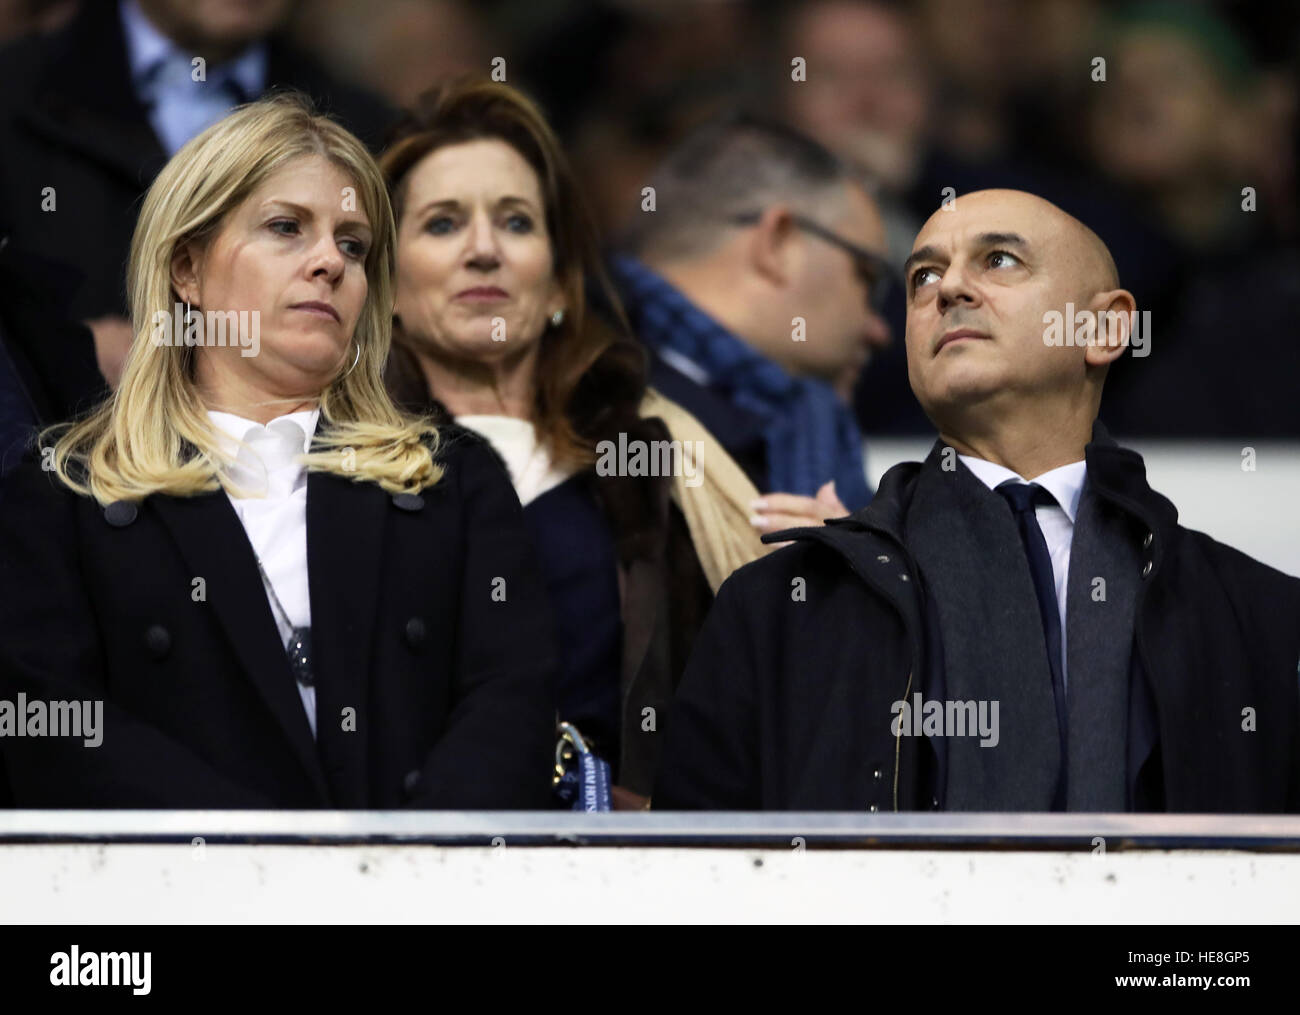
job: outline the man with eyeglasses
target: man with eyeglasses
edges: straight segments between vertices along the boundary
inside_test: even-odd
[[[625,240],[627,255],[614,258],[613,269],[637,336],[654,352],[650,383],[702,420],[765,495],[754,505],[753,523],[760,533],[841,516],[870,501],[861,436],[848,401],[853,385],[874,350],[889,344],[890,332],[879,310],[891,272],[884,258],[884,228],[870,196],[844,165],[819,144],[784,125],[749,115],[735,115],[707,124],[681,143],[651,179],[651,190]]]

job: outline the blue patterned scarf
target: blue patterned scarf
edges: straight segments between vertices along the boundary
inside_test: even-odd
[[[669,349],[687,358],[708,374],[710,388],[763,420],[770,489],[761,492],[784,492],[813,496],[826,481],[834,479],[837,495],[851,513],[866,505],[872,497],[866,481],[862,438],[852,413],[824,380],[793,377],[701,311],[672,285],[634,259],[616,255],[610,266],[626,303],[632,326],[642,342],[656,350]]]

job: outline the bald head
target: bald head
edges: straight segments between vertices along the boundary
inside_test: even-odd
[[[932,418],[958,426],[1016,416],[1027,405],[1034,406],[1038,426],[1049,426],[1062,413],[1091,421],[1095,416],[1107,367],[1122,351],[1128,332],[1099,331],[1097,322],[1129,321],[1134,305],[1131,295],[1121,289],[1113,259],[1102,240],[1084,224],[1039,196],[1012,190],[986,190],[960,196],[933,214],[922,227],[906,265],[908,363],[913,390]]]
[[[1015,191],[1007,191],[1008,194],[1024,196],[1042,204],[1061,224],[1069,246],[1077,255],[1080,280],[1097,291],[1116,289],[1120,284],[1117,268],[1107,246],[1093,230],[1077,219],[1041,198]]]
[[[1107,246],[1092,229],[1047,200],[1024,191],[1004,189],[989,189],[964,195],[934,213],[923,226],[915,242],[913,255],[908,261],[909,269],[917,257],[916,252],[927,246],[927,239],[947,223],[944,218],[960,212],[965,216],[977,217],[1001,231],[1024,224],[1033,223],[1029,230],[1038,242],[1049,246],[1056,255],[1062,257],[1081,284],[1096,291],[1116,289],[1120,284],[1117,269]]]

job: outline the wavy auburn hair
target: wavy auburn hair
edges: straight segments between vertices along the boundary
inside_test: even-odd
[[[380,158],[399,224],[406,202],[411,171],[432,153],[445,146],[486,139],[503,141],[513,147],[538,175],[556,278],[565,296],[566,314],[561,326],[544,330],[538,362],[533,421],[555,461],[576,467],[594,463],[596,442],[612,429],[629,428],[646,387],[646,356],[634,339],[601,257],[595,226],[563,148],[538,106],[519,90],[475,74],[448,79],[423,94],[390,133],[389,146]],[[388,375],[391,391],[404,404],[421,404],[438,393],[428,391],[411,346],[399,327],[395,329],[393,354]],[[588,281],[609,316],[608,322],[588,310]]]
[[[67,486],[102,503],[141,499],[154,492],[185,497],[223,487],[222,469],[231,462],[221,448],[194,381],[195,349],[184,345],[156,345],[150,340],[156,315],[180,302],[170,279],[174,253],[187,242],[208,243],[219,231],[227,216],[272,175],[302,156],[319,155],[336,165],[355,183],[359,203],[369,218],[374,238],[365,260],[368,293],[352,339],[361,350],[355,367],[345,366],[320,394],[322,422],[311,451],[302,459],[307,469],[375,483],[390,492],[413,492],[435,484],[443,472],[433,459],[438,433],[430,420],[408,416],[395,406],[383,385],[382,372],[391,344],[392,287],[395,264],[393,216],[381,172],[361,142],[337,123],[316,113],[308,99],[293,93],[284,93],[240,107],[184,145],[160,172],[145,197],[132,242],[128,274],[134,336],[119,388],[85,419],[45,430],[39,443],[54,439],[53,469]]]

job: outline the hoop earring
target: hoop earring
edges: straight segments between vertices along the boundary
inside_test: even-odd
[[[353,364],[340,377],[347,377],[356,367],[359,361],[360,351],[360,346],[359,343],[356,347],[356,352]]]

